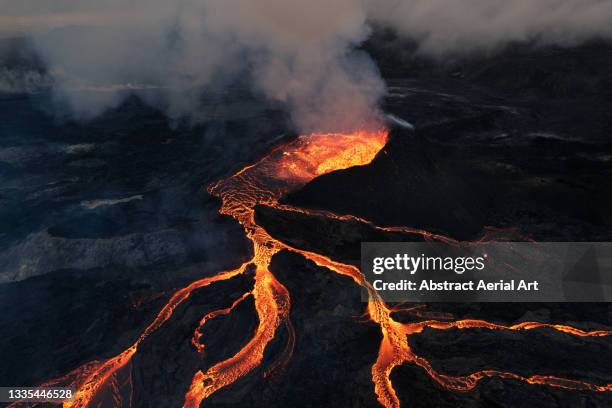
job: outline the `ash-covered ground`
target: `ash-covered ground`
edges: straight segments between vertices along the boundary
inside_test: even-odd
[[[2,93],[0,102],[0,386],[32,386],[65,373],[86,362],[116,355],[134,341],[176,288],[244,262],[251,250],[239,226],[232,219],[218,215],[219,202],[209,196],[204,187],[259,159],[267,150],[293,137],[284,113],[239,86],[209,97],[203,126],[170,125],[163,115],[134,98],[93,121],[76,122],[50,112],[50,95],[43,90]],[[294,205],[362,216],[382,225],[408,225],[464,239],[477,239],[486,226],[516,231],[516,237],[541,241],[609,241],[612,237],[612,45],[593,43],[573,48],[510,48],[499,55],[441,62],[414,57],[407,44],[397,44],[383,32],[365,46],[377,60],[389,87],[383,110],[414,125],[414,131],[394,124],[388,145],[370,165],[324,175],[284,199]],[[267,350],[262,366],[205,401],[205,407],[377,407],[370,371],[378,351],[381,331],[364,317],[359,289],[349,280],[283,251],[272,261],[272,271],[291,293],[291,319],[297,336],[294,353],[285,371],[271,377],[261,376],[287,341],[283,326]],[[258,321],[251,301],[245,301],[229,315],[217,318],[207,326],[203,341],[210,353],[202,360],[189,342],[201,316],[211,310],[226,307],[254,282],[248,274],[200,290],[177,309],[173,318],[142,345],[132,363],[133,407],[180,407],[194,372],[229,357],[248,341]],[[426,331],[410,339],[414,351],[429,358],[435,368],[447,374],[465,374],[488,367],[526,374],[548,374],[606,384],[612,383],[612,339],[580,338],[546,329],[526,333],[475,330]],[[442,389],[418,368],[405,364],[390,375],[404,407],[612,407],[612,394],[568,391],[498,379],[484,380],[474,392],[456,393]],[[304,216],[259,206],[256,219],[275,237],[301,248],[314,250],[356,264],[361,241],[401,241],[415,237],[374,231],[361,224]],[[427,305],[429,311],[453,314],[457,318],[481,318],[504,324],[530,320],[595,329],[612,328],[612,307],[606,304],[439,304]],[[385,52],[383,44],[407,49],[404,54]],[[398,321],[417,318],[409,314],[398,314]]]

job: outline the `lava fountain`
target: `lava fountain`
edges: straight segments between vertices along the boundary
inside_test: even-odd
[[[408,341],[409,336],[421,332],[428,327],[441,330],[477,328],[520,331],[547,328],[578,336],[588,337],[611,336],[612,331],[584,331],[570,326],[525,322],[510,326],[504,326],[481,320],[458,320],[433,318],[415,310],[424,320],[414,323],[396,322],[391,315],[394,310],[388,307],[355,266],[337,262],[323,255],[293,247],[272,237],[255,219],[255,206],[260,205],[345,220],[357,220],[380,230],[405,232],[420,234],[424,239],[453,242],[451,238],[408,227],[382,227],[355,216],[297,208],[280,204],[278,200],[285,194],[301,187],[316,177],[334,171],[370,163],[386,144],[388,134],[385,129],[375,132],[357,132],[350,134],[327,134],[317,133],[299,137],[274,149],[257,162],[208,187],[208,192],[221,200],[220,213],[231,217],[241,224],[253,247],[253,257],[235,269],[221,272],[211,277],[202,278],[175,292],[151,323],[145,329],[137,340],[121,353],[104,361],[92,361],[59,378],[46,382],[45,386],[70,386],[77,390],[74,399],[64,403],[64,408],[73,407],[83,408],[93,406],[100,394],[117,387],[119,373],[130,368],[128,364],[142,342],[172,317],[174,310],[196,290],[245,272],[250,264],[255,268],[255,282],[252,290],[235,299],[230,307],[210,312],[203,316],[191,340],[195,348],[202,354],[206,348],[199,342],[206,323],[217,316],[231,313],[234,307],[248,296],[253,296],[259,323],[252,337],[244,347],[233,356],[214,365],[205,371],[200,370],[194,374],[184,401],[184,408],[197,408],[209,396],[246,375],[261,364],[266,348],[281,326],[289,328],[288,342],[273,369],[281,368],[287,364],[291,356],[295,338],[289,317],[291,304],[289,291],[275,278],[269,268],[273,256],[282,250],[295,252],[318,265],[350,278],[369,293],[367,312],[370,319],[380,327],[382,338],[377,358],[371,369],[374,390],[381,405],[390,408],[400,407],[400,403],[390,380],[390,374],[395,366],[410,363],[421,367],[425,373],[446,389],[460,392],[472,390],[480,380],[489,377],[509,378],[529,383],[574,390],[588,390],[596,392],[612,392],[612,384],[597,385],[586,382],[551,376],[537,375],[525,377],[512,373],[494,370],[479,371],[466,376],[448,376],[433,369],[429,361],[413,352]]]

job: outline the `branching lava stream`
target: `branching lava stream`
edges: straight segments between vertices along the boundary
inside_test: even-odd
[[[318,265],[350,278],[369,293],[367,312],[370,319],[380,327],[382,338],[377,358],[371,370],[374,389],[380,404],[388,408],[399,408],[400,404],[390,380],[390,372],[398,365],[410,363],[418,366],[445,389],[456,391],[468,391],[474,389],[480,380],[490,377],[500,377],[565,389],[612,392],[612,384],[601,385],[551,376],[535,375],[527,377],[512,373],[493,370],[483,370],[464,376],[450,376],[437,372],[428,360],[415,354],[409,345],[408,337],[430,327],[438,330],[478,328],[493,330],[519,331],[547,328],[582,337],[611,336],[612,331],[585,331],[568,326],[528,322],[505,326],[481,320],[450,320],[442,319],[424,320],[414,323],[401,323],[392,318],[392,309],[386,305],[355,266],[337,262],[325,256],[293,247],[270,236],[266,230],[255,222],[254,207],[261,204],[281,209],[367,223],[374,228],[420,234],[427,240],[454,241],[446,237],[407,227],[379,227],[366,220],[348,215],[338,215],[328,212],[295,208],[277,203],[281,196],[302,186],[317,176],[336,170],[367,164],[381,151],[387,141],[387,132],[383,130],[376,132],[358,132],[351,134],[313,134],[300,137],[276,148],[258,162],[246,167],[235,174],[210,186],[208,192],[221,200],[220,213],[231,216],[240,223],[253,245],[253,258],[237,268],[198,280],[174,293],[152,322],[131,346],[116,356],[105,361],[87,363],[62,377],[43,384],[47,386],[58,385],[71,386],[78,390],[73,401],[63,403],[65,407],[89,407],[97,396],[117,382],[117,375],[125,369],[141,343],[173,316],[174,309],[198,289],[245,272],[248,265],[255,265],[255,281],[253,289],[234,301],[230,307],[207,313],[195,329],[192,342],[198,351],[204,352],[204,345],[200,343],[201,333],[207,321],[217,316],[231,313],[234,307],[248,296],[253,296],[259,322],[254,334],[245,346],[233,356],[212,366],[208,370],[195,372],[184,402],[184,408],[196,408],[214,392],[233,383],[261,364],[267,346],[275,336],[280,325],[289,327],[288,343],[274,368],[286,365],[291,356],[294,340],[293,329],[289,320],[290,294],[269,270],[272,257],[281,250],[288,250],[299,254]]]

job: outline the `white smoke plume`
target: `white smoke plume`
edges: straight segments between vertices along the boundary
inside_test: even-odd
[[[384,92],[384,84],[370,58],[354,49],[369,35],[364,6],[360,0],[179,0],[136,0],[129,2],[114,0],[81,1],[53,0],[42,2],[22,0],[2,3],[0,14],[6,22],[13,21],[15,30],[32,31],[37,46],[56,78],[55,90],[60,99],[68,102],[74,112],[81,116],[90,117],[120,102],[126,90],[135,92],[142,87],[159,89],[154,94],[172,117],[198,117],[198,100],[207,88],[218,88],[237,78],[248,77],[255,88],[268,98],[286,104],[297,128],[302,131],[338,131],[378,125],[376,105]],[[7,18],[8,10],[21,17]],[[106,88],[108,92],[85,92],[94,89],[101,91]]]
[[[477,51],[491,51],[510,42],[527,42],[543,45],[551,44],[572,46],[586,40],[598,38],[607,39],[612,38],[612,0],[369,0],[367,12],[370,19],[382,25],[393,27],[401,34],[416,41],[421,53],[437,56],[442,56]]]
[[[478,50],[490,50],[512,41],[530,41],[536,43],[574,44],[589,38],[612,38],[612,0],[131,0],[0,0],[0,37],[8,32],[28,34],[33,37],[54,78],[57,98],[68,103],[76,115],[90,117],[120,103],[127,93],[139,93],[151,103],[161,106],[174,118],[189,117],[197,120],[201,95],[211,89],[219,89],[237,79],[246,79],[263,95],[288,107],[297,129],[304,131],[345,131],[366,126],[378,126],[377,105],[385,90],[384,83],[371,59],[357,48],[370,34],[368,23],[385,25],[416,41],[421,52],[440,56]],[[140,91],[154,89],[153,93]]]

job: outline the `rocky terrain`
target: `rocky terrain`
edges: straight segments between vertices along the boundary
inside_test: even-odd
[[[230,218],[218,215],[219,202],[211,198],[203,187],[259,159],[270,148],[293,137],[284,114],[239,86],[211,97],[205,113],[209,121],[201,125],[169,124],[166,117],[134,98],[94,121],[76,122],[51,112],[47,92],[0,93],[0,347],[0,385],[33,385],[65,373],[86,362],[113,356],[135,340],[176,288],[244,262],[251,250],[240,228]],[[612,176],[611,46],[602,43],[567,49],[508,49],[504,54],[442,63],[413,57],[408,46],[380,35],[365,46],[376,57],[390,89],[382,109],[414,126],[414,130],[392,121],[391,141],[370,165],[326,174],[283,199],[293,205],[361,216],[381,225],[404,225],[426,229],[462,239],[476,239],[490,226],[513,238],[546,241],[607,241],[611,240]],[[267,350],[263,366],[209,398],[205,407],[378,407],[369,372],[378,352],[381,331],[364,317],[359,288],[349,280],[283,251],[272,262],[273,272],[291,293],[291,318],[296,334],[295,349],[286,369],[271,377],[262,375],[287,342],[288,331],[283,327]],[[194,370],[206,368],[236,352],[249,339],[258,320],[249,298],[230,314],[214,319],[204,334],[208,352],[202,359],[189,342],[202,313],[229,305],[253,283],[249,274],[202,289],[178,308],[173,319],[144,343],[122,379],[133,384],[132,407],[174,407],[182,404]],[[523,374],[553,374],[605,384],[612,383],[612,341],[608,338],[580,338],[546,329],[528,333],[478,330],[428,330],[411,338],[411,346],[443,373],[464,374],[485,368],[507,369]],[[497,379],[485,380],[471,393],[444,391],[417,367],[407,365],[395,369],[391,377],[404,407],[603,407],[612,405],[611,393],[575,392]],[[301,248],[315,250],[348,262],[358,263],[360,242],[415,240],[416,236],[376,231],[366,225],[280,211],[258,206],[257,221],[276,237]],[[612,328],[612,308],[607,304],[439,304],[426,305],[427,311],[463,318],[484,318],[504,325],[527,320],[569,324],[585,329]],[[389,47],[405,47],[406,53],[386,52],[381,41]],[[410,313],[398,313],[397,320],[418,319]]]

